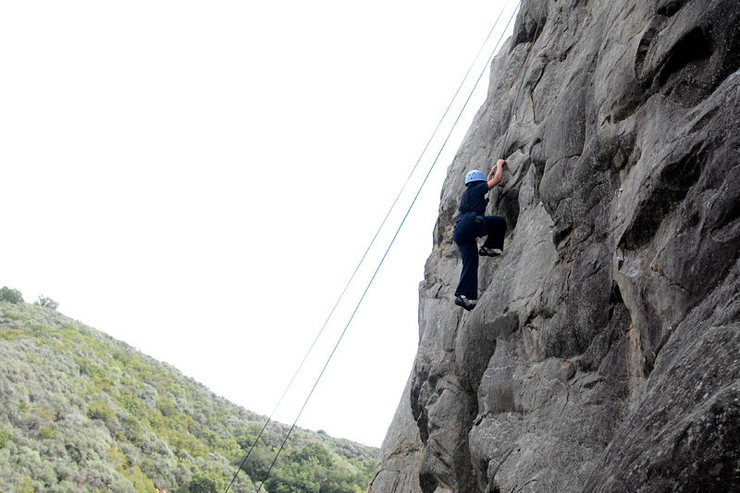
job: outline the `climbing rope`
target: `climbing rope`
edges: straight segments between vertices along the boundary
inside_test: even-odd
[[[269,478],[271,472],[303,412],[325,372],[359,309],[397,238],[420,194],[427,182],[444,149],[464,112],[488,67],[517,11],[516,9],[510,17],[502,33],[493,49],[466,100],[459,112],[440,149],[428,170],[413,199],[385,251],[348,320],[305,400],[269,467],[265,477],[258,488],[257,493],[261,491],[262,487]]]
[[[507,2],[501,10],[462,79],[456,91],[415,163],[411,169],[405,181],[385,215],[370,242],[343,288],[338,298],[323,323],[321,327],[270,414],[236,471],[225,491],[227,493],[238,475],[239,471],[243,468],[283,400],[292,386],[312,351],[320,338],[359,270],[399,200],[440,128],[468,78],[475,64],[491,37],[501,17],[509,2]]]

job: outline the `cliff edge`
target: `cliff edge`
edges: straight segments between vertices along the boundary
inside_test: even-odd
[[[413,370],[384,443],[369,492],[581,492],[728,491],[740,489],[740,301],[737,290],[740,283],[740,4],[735,0],[524,0],[511,38],[492,63],[488,96],[450,167],[442,194],[433,247],[420,288],[419,347]],[[451,236],[464,177],[469,169],[488,169],[500,156],[508,159],[504,183],[492,191],[488,214],[505,216],[509,225],[504,257],[480,260],[480,304],[470,313],[451,304],[462,264]],[[504,156],[498,155],[510,114],[514,114]],[[511,109],[522,76],[525,83],[516,109]]]

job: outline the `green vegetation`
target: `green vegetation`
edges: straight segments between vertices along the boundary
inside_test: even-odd
[[[51,427],[47,426],[42,426],[39,433],[39,437],[42,439],[50,439],[54,438],[55,434],[54,430]]]
[[[367,489],[359,487],[366,484],[365,478],[361,471],[338,468],[331,453],[322,444],[311,444],[306,446],[301,450],[292,454],[289,463],[282,465],[266,483],[270,492],[278,493],[296,493],[300,492],[331,493],[356,492],[361,493]]]
[[[90,403],[88,410],[87,415],[90,419],[94,419],[107,420],[113,417],[114,414],[112,409],[103,401],[97,400]]]
[[[0,449],[4,448],[7,444],[10,437],[9,433],[4,427],[0,426]]]
[[[224,400],[172,367],[141,354],[125,344],[59,314],[50,306],[11,301],[4,294],[0,306],[0,403],[0,491],[74,491],[157,492],[157,488],[175,493],[222,492],[264,423],[264,418]],[[373,471],[376,449],[305,430],[297,429],[262,491],[270,493],[304,492],[327,493],[363,492]],[[270,424],[231,490],[237,492],[254,492],[265,473],[288,428],[282,424]],[[15,300],[21,294],[4,288]]]
[[[23,303],[23,299],[22,294],[20,291],[3,286],[0,290],[0,301],[5,301],[9,303],[16,304]]]
[[[53,309],[54,310],[58,309],[59,303],[54,300],[51,298],[40,295],[35,303],[35,304]]]
[[[207,471],[199,471],[194,474],[189,486],[190,492],[193,493],[220,493],[224,491],[228,483],[224,475],[219,470],[209,470]]]

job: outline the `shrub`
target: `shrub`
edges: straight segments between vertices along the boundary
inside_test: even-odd
[[[36,489],[33,484],[32,479],[29,477],[24,477],[20,486],[20,493],[35,493]]]
[[[178,412],[175,403],[170,399],[165,397],[161,397],[157,403],[157,407],[163,416],[170,417],[178,415]]]
[[[138,466],[134,466],[134,467],[125,471],[125,476],[133,485],[135,492],[153,492],[158,491],[151,479],[144,474]]]
[[[4,448],[7,444],[10,438],[10,434],[4,427],[0,426],[0,449]]]
[[[55,435],[54,430],[47,426],[42,426],[40,430],[39,437],[42,439],[50,439],[54,438]]]
[[[111,418],[113,415],[113,410],[109,407],[107,403],[101,400],[97,400],[90,403],[87,414],[90,419],[99,419],[104,421]]]
[[[40,295],[35,303],[35,304],[55,310],[59,307],[59,303],[52,299],[48,297],[42,295]]]
[[[27,320],[27,316],[23,313],[12,311],[7,311],[6,310],[5,315],[8,319],[19,321],[17,320],[23,321]]]
[[[195,473],[190,482],[189,489],[191,493],[220,493],[226,486],[223,474],[215,470],[205,471],[207,470],[202,470]]]
[[[14,304],[18,304],[23,303],[23,299],[22,294],[19,290],[12,289],[5,286],[0,289],[0,301],[6,301]]]

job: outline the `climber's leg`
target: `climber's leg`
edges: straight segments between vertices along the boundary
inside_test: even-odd
[[[480,255],[494,256],[499,255],[502,253],[507,226],[505,219],[497,216],[487,216],[480,218],[482,221],[482,227],[481,236],[488,236],[480,250]]]
[[[473,239],[470,241],[457,244],[463,263],[459,284],[455,292],[455,296],[464,296],[470,300],[476,300],[478,297],[478,259],[477,242]]]

